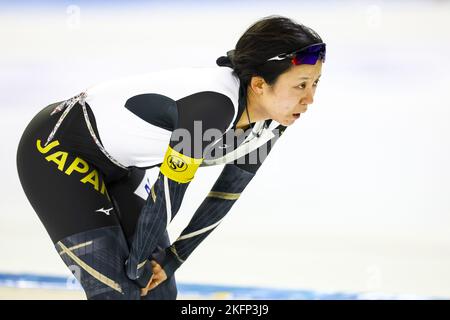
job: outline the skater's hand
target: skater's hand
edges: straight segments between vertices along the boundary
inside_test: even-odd
[[[148,292],[156,287],[168,278],[164,270],[156,261],[152,260],[151,263],[153,271],[153,275],[146,287],[141,289],[141,296],[146,296]]]

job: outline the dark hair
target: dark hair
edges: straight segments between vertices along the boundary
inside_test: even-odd
[[[227,56],[221,56],[216,61],[217,65],[229,67],[233,69],[233,73],[239,78],[241,83],[240,90],[240,98],[244,98],[242,103],[246,103],[247,86],[249,85],[252,76],[260,76],[270,85],[274,84],[280,75],[290,69],[292,65],[289,59],[265,62],[268,59],[283,53],[289,53],[312,44],[323,42],[319,35],[313,30],[286,17],[276,15],[272,15],[263,18],[256,22],[245,31],[238,41],[234,49],[227,52]]]

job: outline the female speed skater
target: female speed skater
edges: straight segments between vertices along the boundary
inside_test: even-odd
[[[25,193],[49,235],[59,255],[79,281],[88,299],[177,299],[177,290],[174,274],[199,244],[217,227],[256,173],[277,140],[289,126],[294,124],[312,103],[325,59],[326,45],[312,29],[283,16],[269,16],[257,21],[246,30],[233,49],[217,59],[217,66],[200,68],[185,67],[161,71],[100,83],[67,100],[51,104],[37,113],[23,132],[17,151],[18,174]],[[209,193],[193,215],[192,219],[177,239],[170,244],[166,228],[180,208],[185,192],[200,167],[224,164],[223,169]],[[158,177],[151,182],[146,171],[151,168],[158,170]]]

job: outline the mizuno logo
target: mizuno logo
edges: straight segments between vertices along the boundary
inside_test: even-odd
[[[114,209],[113,208],[107,209],[102,208],[95,211],[97,212],[104,213],[109,216],[110,215],[110,211]]]

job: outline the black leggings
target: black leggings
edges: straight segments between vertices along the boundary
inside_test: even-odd
[[[80,106],[76,105],[68,114],[52,141],[45,147],[45,142],[61,113],[50,115],[57,104],[53,104],[43,109],[34,117],[25,130],[20,141],[17,153],[17,165],[20,181],[27,197],[47,231],[60,256],[81,284],[88,299],[140,299],[140,287],[126,276],[124,265],[129,253],[129,247],[140,212],[145,200],[133,193],[145,177],[145,169],[133,168],[126,170],[115,165],[104,156],[95,144],[87,128]],[[148,293],[143,299],[175,299],[177,294],[175,279],[173,276]],[[170,246],[167,231],[159,241],[157,250]],[[98,136],[92,111],[88,107],[90,119]]]

